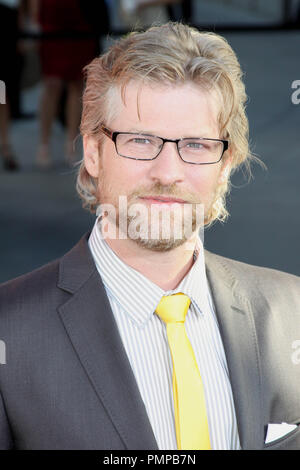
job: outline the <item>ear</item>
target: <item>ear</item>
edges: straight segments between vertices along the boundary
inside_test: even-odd
[[[85,134],[83,138],[84,161],[86,169],[91,176],[97,178],[98,178],[99,168],[99,158],[98,141],[92,136]]]
[[[232,158],[231,156],[227,158],[225,162],[224,162],[220,172],[219,178],[218,180],[219,184],[223,183],[227,180],[230,173],[231,166],[232,162]]]

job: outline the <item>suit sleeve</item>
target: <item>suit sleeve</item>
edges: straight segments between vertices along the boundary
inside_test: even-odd
[[[13,441],[5,409],[2,396],[0,391],[0,450],[8,450],[13,448]]]

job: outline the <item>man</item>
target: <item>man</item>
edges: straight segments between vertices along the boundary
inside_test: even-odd
[[[200,234],[203,227],[226,218],[225,198],[231,172],[243,162],[249,161],[247,137],[248,126],[244,108],[246,97],[239,64],[233,51],[224,39],[214,33],[201,33],[185,25],[171,23],[139,33],[133,33],[116,42],[106,54],[93,60],[87,67],[81,127],[83,137],[84,157],[78,173],[77,188],[85,206],[98,215],[94,228],[65,256],[33,272],[2,285],[0,292],[1,309],[0,336],[6,347],[6,363],[0,366],[0,447],[6,449],[300,449],[299,363],[298,359],[300,284],[298,277],[266,268],[256,267],[215,255],[205,250]]]

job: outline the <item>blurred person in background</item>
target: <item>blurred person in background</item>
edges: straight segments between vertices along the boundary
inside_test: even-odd
[[[79,0],[31,0],[31,11],[33,22],[39,25],[42,33],[70,35],[70,37],[45,38],[40,41],[40,53],[41,69],[43,80],[43,89],[40,104],[39,114],[40,122],[40,142],[37,150],[36,161],[37,166],[41,168],[49,168],[52,164],[50,146],[52,125],[57,115],[58,107],[64,85],[66,85],[67,93],[65,104],[65,115],[66,133],[64,154],[66,163],[71,166],[74,162],[76,157],[74,141],[78,133],[81,109],[81,97],[83,85],[82,69],[94,56],[99,54],[99,39],[96,34],[103,24],[106,29],[108,22],[107,8],[104,0],[96,2],[89,1],[83,2]],[[96,6],[97,18],[92,12]],[[99,22],[96,28],[96,17]]]
[[[0,78],[5,84],[5,103],[0,105],[0,153],[2,157],[4,169],[10,171],[18,170],[19,165],[14,154],[11,141],[10,132],[12,113],[12,104],[18,72],[18,53],[17,49],[18,41],[18,32],[21,21],[20,8],[20,4],[19,0],[0,0],[0,27],[1,49],[0,74]]]
[[[192,20],[193,12],[192,7],[194,6],[192,5],[193,1],[191,0],[180,0],[177,2],[171,2],[167,5],[167,9],[170,21],[181,21],[188,24],[193,21]]]

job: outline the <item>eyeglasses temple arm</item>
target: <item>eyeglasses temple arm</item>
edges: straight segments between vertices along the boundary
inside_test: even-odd
[[[103,125],[102,126],[101,124],[100,129],[104,134],[110,138],[112,138],[112,134],[113,134],[110,130]]]

